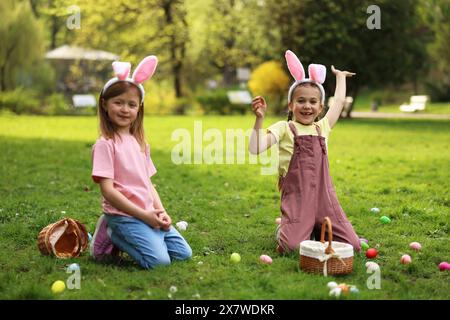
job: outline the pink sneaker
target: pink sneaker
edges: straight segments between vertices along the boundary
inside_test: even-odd
[[[102,214],[97,222],[95,231],[90,244],[90,253],[92,257],[96,260],[102,260],[106,256],[112,255],[115,248],[108,233],[108,228],[106,219],[104,214]]]

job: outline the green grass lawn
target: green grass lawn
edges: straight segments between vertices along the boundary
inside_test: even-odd
[[[97,136],[97,121],[95,117],[62,117],[0,116],[0,299],[169,299],[169,287],[176,286],[178,290],[172,294],[171,299],[330,299],[326,283],[333,280],[358,286],[359,296],[347,296],[342,299],[450,299],[450,272],[440,272],[437,266],[440,262],[450,260],[449,224],[450,220],[449,182],[450,178],[450,122],[421,120],[343,120],[333,130],[329,143],[330,168],[339,199],[359,236],[367,239],[380,251],[375,261],[381,266],[381,290],[368,290],[365,255],[355,254],[353,274],[337,278],[306,274],[298,269],[298,253],[280,257],[274,251],[274,219],[279,216],[279,194],[276,188],[276,176],[260,175],[261,166],[252,164],[206,165],[174,165],[171,161],[171,149],[178,143],[170,139],[174,129],[185,128],[192,132],[195,120],[203,120],[203,129],[251,128],[254,117],[146,117],[146,137],[151,143],[153,159],[158,171],[153,180],[167,209],[174,221],[185,220],[190,224],[182,233],[193,248],[193,259],[152,270],[141,270],[131,262],[120,265],[93,262],[86,251],[80,258],[63,260],[41,255],[37,247],[37,235],[43,227],[64,217],[79,219],[93,234],[96,221],[101,212],[99,188],[91,181],[91,147]],[[80,264],[82,277],[80,290],[66,290],[60,295],[52,295],[50,288],[54,280],[67,280],[66,266],[74,261]],[[259,263],[260,254],[269,254],[274,260],[270,266]],[[232,252],[239,252],[243,260],[238,264],[230,264],[229,257]],[[413,262],[407,266],[399,263],[402,254],[411,254]],[[420,252],[412,252],[408,246],[413,240],[423,244]],[[386,226],[378,221],[381,215],[388,215],[393,221]],[[381,208],[380,214],[370,213],[372,207]],[[278,119],[266,119],[266,126]]]

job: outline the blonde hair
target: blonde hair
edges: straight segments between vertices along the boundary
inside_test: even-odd
[[[142,98],[140,91],[135,85],[125,81],[120,81],[111,86],[104,92],[102,91],[99,97],[98,107],[97,111],[99,119],[99,128],[101,136],[115,141],[115,137],[118,136],[116,126],[109,117],[104,105],[110,99],[120,95],[134,88],[138,93],[140,102]],[[146,144],[143,125],[144,103],[142,102],[139,107],[137,117],[130,127],[129,133],[134,136],[141,147],[142,152],[145,150]]]

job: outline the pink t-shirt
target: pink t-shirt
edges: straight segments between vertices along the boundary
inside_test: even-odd
[[[136,139],[131,135],[122,135],[114,140],[101,137],[97,140],[92,149],[92,161],[93,165],[92,174],[92,179],[98,184],[101,178],[108,178],[113,179],[114,187],[128,198],[132,202],[136,205],[145,210],[152,209],[153,200],[150,193],[150,177],[156,173],[156,169],[151,159],[149,146],[146,144],[145,153],[141,152],[140,146]],[[113,207],[107,200],[103,198],[102,207],[103,211],[107,213],[121,215],[130,216],[129,215]]]

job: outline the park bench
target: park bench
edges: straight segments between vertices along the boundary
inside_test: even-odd
[[[410,100],[410,104],[403,104],[398,108],[403,112],[412,112],[421,111],[425,110],[427,101],[428,101],[428,96],[424,95],[419,95],[415,96],[411,96]]]
[[[238,90],[234,91],[228,91],[227,94],[228,99],[231,104],[249,104],[252,102],[252,98],[250,92],[246,90]]]
[[[345,100],[345,103],[343,109],[341,113],[341,117],[346,117],[348,114],[352,105],[353,101],[353,97],[349,96],[347,96]],[[334,102],[334,98],[332,95],[328,100],[328,107],[332,107]]]
[[[94,107],[98,104],[97,103],[95,96],[91,94],[75,94],[77,95],[73,95],[72,98],[73,105],[75,108],[86,107]]]

